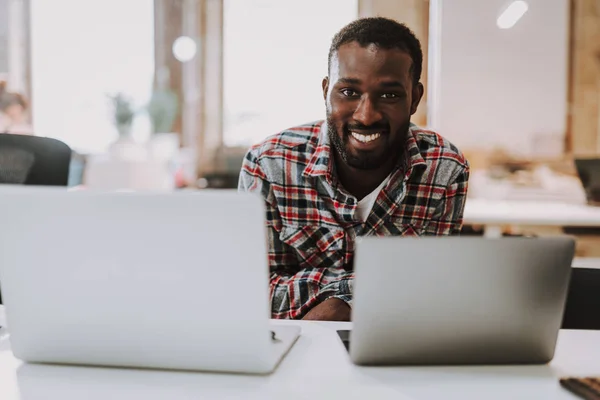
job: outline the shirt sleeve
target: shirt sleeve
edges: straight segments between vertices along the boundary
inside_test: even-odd
[[[343,301],[350,307],[352,307],[353,293],[354,272],[348,271],[341,274],[339,278],[332,282],[326,285],[321,289],[320,294],[321,301],[325,300],[329,298],[337,298]]]
[[[293,248],[282,241],[280,235],[282,228],[282,221],[277,206],[277,201],[273,191],[271,182],[260,164],[256,148],[246,154],[241,169],[238,186],[238,191],[260,193],[266,203],[266,217],[270,279],[271,318],[276,319],[300,319],[311,309],[323,301],[331,297],[339,298],[351,306],[353,273],[344,269],[304,267],[297,257]]]
[[[449,184],[435,212],[434,216],[430,221],[425,231],[425,235],[459,235],[462,229],[464,211],[467,195],[470,171],[468,163],[464,168],[459,169]]]

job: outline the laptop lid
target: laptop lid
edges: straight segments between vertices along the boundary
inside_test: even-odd
[[[270,345],[268,290],[268,271],[263,201],[258,196],[225,190],[170,194],[148,193],[99,193],[44,189],[13,189],[2,192],[0,199],[0,278],[13,351],[17,357],[29,361],[205,370],[251,372],[272,367],[272,360],[265,356]]]
[[[574,240],[569,237],[531,238],[503,238],[497,239],[450,237],[407,238],[395,237],[378,238],[367,237],[358,242],[356,250],[353,319],[350,347],[351,360],[359,364],[486,364],[545,363],[553,357],[556,341],[562,318],[574,252]]]

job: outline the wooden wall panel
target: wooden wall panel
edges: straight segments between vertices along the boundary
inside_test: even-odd
[[[197,169],[197,177],[220,169],[219,150],[222,145],[222,84],[223,64],[222,60],[223,46],[222,30],[223,26],[223,0],[155,0],[156,85],[165,84],[177,93],[180,100],[180,114],[175,125],[176,131],[181,133],[182,144],[193,153]],[[191,60],[183,63],[174,58],[172,51],[172,45],[176,38],[183,35],[195,38],[197,45],[197,55]]]
[[[202,6],[201,10],[200,37],[202,45],[200,55],[203,61],[200,80],[201,106],[198,118],[198,127],[202,133],[197,145],[198,165],[198,177],[223,169],[223,161],[221,151],[222,144],[223,108],[223,0],[201,0]]]
[[[572,0],[571,31],[570,83],[569,88],[570,114],[568,120],[568,131],[566,141],[567,152],[572,153],[577,156],[592,156],[600,154],[600,0]]]
[[[176,38],[182,35],[183,31],[183,0],[154,0],[155,8],[155,83],[156,87],[167,87],[174,91],[177,95],[181,104],[183,103],[182,80],[182,64],[173,56],[172,45]],[[183,134],[182,114],[180,111],[174,123],[173,130],[181,135]]]

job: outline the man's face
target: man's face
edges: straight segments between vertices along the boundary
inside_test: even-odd
[[[330,139],[342,161],[351,167],[359,169],[375,169],[387,164],[397,158],[401,153],[406,140],[411,116],[416,110],[423,93],[422,84],[413,85],[411,69],[412,60],[409,54],[399,49],[381,49],[374,45],[362,48],[356,41],[341,46],[332,59],[329,76],[323,80],[323,91],[326,103],[327,119]]]

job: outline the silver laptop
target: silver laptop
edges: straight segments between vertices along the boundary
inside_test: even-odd
[[[29,362],[57,363],[265,374],[272,371],[298,338],[299,327],[271,327],[270,314],[264,204],[257,196],[222,190],[180,194],[67,192],[63,189],[14,189],[0,190],[0,281],[12,349],[16,357]]]
[[[346,339],[352,362],[362,365],[441,365],[464,364],[543,364],[553,358],[558,333],[562,320],[575,244],[573,239],[567,236],[546,238],[504,238],[494,239],[457,237],[399,238],[362,238],[356,249],[352,332],[341,332],[342,339]]]

